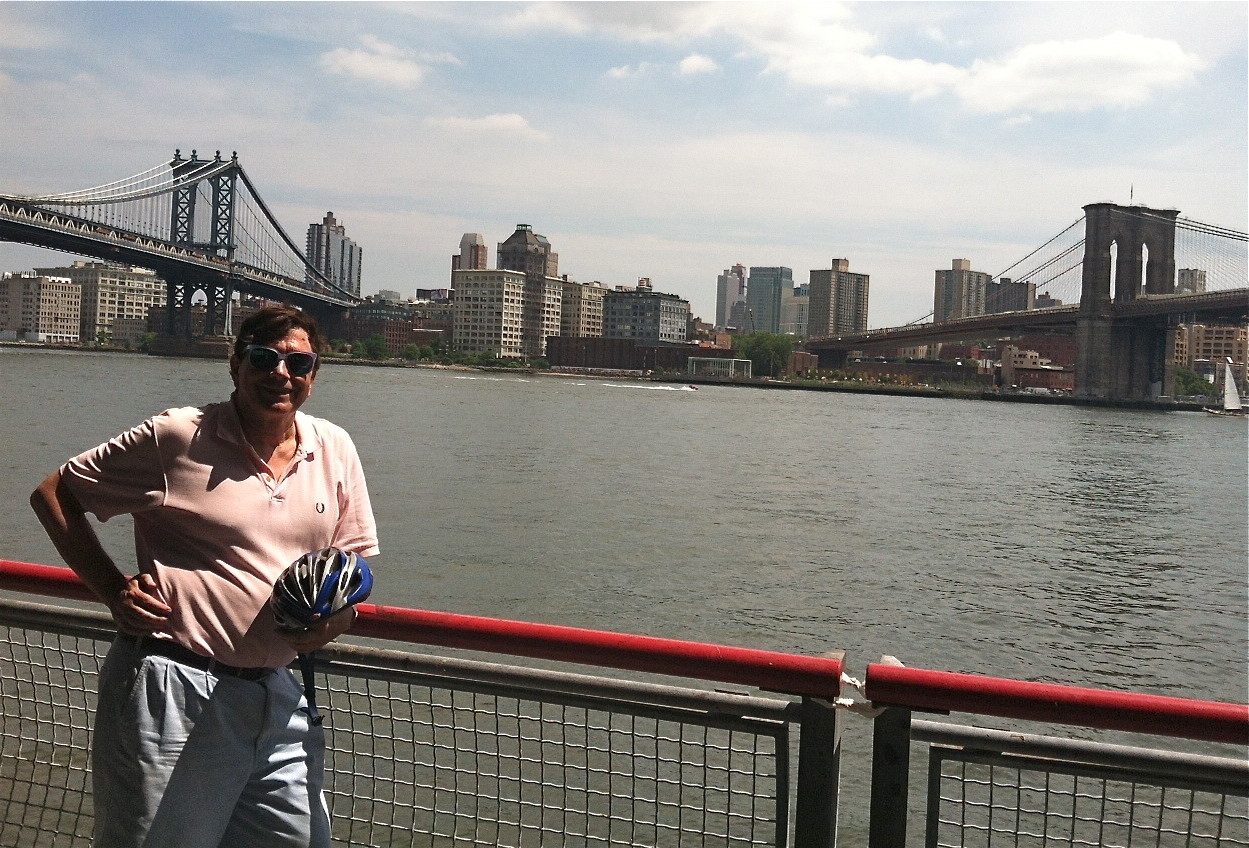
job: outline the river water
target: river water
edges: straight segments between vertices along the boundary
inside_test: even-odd
[[[714,387],[690,391],[625,381],[327,365],[305,410],[347,427],[358,444],[372,493],[383,551],[373,600],[380,603],[812,654],[844,649],[852,675],[885,653],[918,667],[1241,702],[1247,687],[1247,446],[1245,421],[1200,414]],[[0,495],[15,508],[0,514],[0,557],[60,564],[25,502],[30,489],[57,464],[165,407],[223,400],[231,390],[225,362],[0,348]],[[132,562],[128,525],[114,521],[101,534],[122,562]]]

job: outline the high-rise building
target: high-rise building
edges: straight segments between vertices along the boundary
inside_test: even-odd
[[[747,288],[746,283],[746,268],[740,264],[735,264],[730,269],[726,269],[717,279],[717,300],[715,320],[715,327],[721,329],[735,325],[732,316],[734,306],[745,301]]]
[[[741,328],[748,332],[757,332],[780,333],[782,302],[787,293],[792,294],[793,288],[792,271],[789,267],[776,266],[760,267],[752,266],[749,270],[746,301],[747,313],[746,325]]]
[[[36,275],[66,278],[81,286],[79,338],[83,343],[110,343],[120,345],[137,345],[147,331],[149,311],[154,307],[164,307],[166,303],[166,283],[151,270],[112,263],[76,261],[71,266],[58,268],[35,268]]]
[[[358,297],[361,291],[362,248],[346,236],[345,228],[335,220],[332,212],[328,212],[320,224],[311,224],[307,231],[306,254],[309,263],[323,274],[336,286]]]
[[[1178,269],[1175,294],[1196,293],[1204,293],[1206,289],[1206,271],[1198,269]]]
[[[452,345],[455,350],[465,353],[488,353],[500,358],[519,358],[523,356],[523,319],[527,277],[524,273],[506,270],[460,269],[452,272],[453,303],[452,310]]]
[[[867,330],[870,281],[870,275],[849,271],[849,259],[833,259],[831,269],[810,270],[810,302],[806,332],[809,338],[840,335]]]
[[[588,337],[599,337],[603,335],[604,306],[606,290],[599,282],[593,282],[582,284],[564,278],[562,294],[561,314],[559,336],[579,338]]]
[[[965,259],[953,259],[951,270],[936,270],[935,275],[934,308],[934,321],[938,323],[955,319],[985,314],[988,284],[993,280],[990,274],[971,270],[970,260]]]
[[[497,247],[496,265],[498,269],[518,272],[526,275],[522,307],[522,355],[531,358],[545,356],[546,338],[560,334],[564,280],[558,276],[558,257],[547,238],[534,232],[530,224],[518,224],[515,232]]]
[[[0,339],[57,343],[79,341],[82,286],[66,277],[27,274],[17,275],[6,274],[0,280]]]
[[[522,331],[522,353],[527,358],[537,358],[545,356],[547,338],[559,335],[561,330],[562,302],[565,281],[559,277],[525,274]]]
[[[460,242],[460,252],[452,256],[452,270],[482,270],[488,268],[488,249],[482,235],[477,233],[465,233]]]
[[[783,294],[781,307],[780,334],[806,337],[808,328],[810,297],[810,285],[800,285]]]
[[[676,295],[656,292],[647,278],[645,287],[620,287],[605,293],[604,308],[603,337],[651,343],[662,342],[683,343],[687,340],[690,317],[689,303]]]
[[[558,256],[545,236],[534,233],[530,224],[518,224],[514,233],[497,247],[497,268],[518,271],[526,274],[547,277],[558,277]]]
[[[1024,311],[1036,308],[1036,285],[1028,282],[1014,282],[1009,278],[1001,278],[1000,281],[991,281],[986,285],[985,312],[989,314],[1016,311]]]

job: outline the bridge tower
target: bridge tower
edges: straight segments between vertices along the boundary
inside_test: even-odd
[[[1080,311],[1077,320],[1076,396],[1091,400],[1146,400],[1173,393],[1174,371],[1169,353],[1174,347],[1174,330],[1165,319],[1115,319],[1111,306],[1130,302],[1143,294],[1171,294],[1175,285],[1175,228],[1178,211],[1100,203],[1084,206],[1086,226]],[[1112,265],[1112,246],[1117,254]]]
[[[169,241],[180,246],[209,251],[231,263],[234,257],[235,199],[239,168],[235,152],[231,158],[232,167],[205,179],[209,183],[211,203],[211,220],[207,229],[207,242],[196,240],[196,208],[200,190],[200,182],[186,183],[175,190],[172,203]],[[206,310],[203,337],[230,336],[230,307],[234,287],[228,282],[206,282],[193,277],[167,279],[166,333],[177,338],[190,339],[193,335],[191,321],[191,302],[195,291],[203,291],[206,298]],[[190,159],[183,159],[180,150],[176,150],[170,166],[176,178],[201,168],[205,164],[193,149]],[[214,162],[222,163],[221,153],[217,150]]]

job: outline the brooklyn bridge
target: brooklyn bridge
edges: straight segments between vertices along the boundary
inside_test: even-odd
[[[1061,305],[936,322],[922,320],[909,325],[835,337],[809,339],[805,346],[826,368],[843,365],[850,353],[949,341],[970,341],[1041,331],[1073,334],[1077,343],[1075,396],[1090,400],[1146,400],[1173,394],[1174,375],[1170,357],[1177,325],[1190,322],[1245,323],[1249,315],[1245,233],[1184,218],[1177,211],[1094,202],[1078,220],[997,276],[1031,284]],[[327,319],[358,303],[360,298],[334,284],[307,259],[278,222],[235,156],[200,159],[195,151],[186,159],[176,150],[173,159],[134,176],[88,189],[44,196],[0,195],[0,240],[13,241],[151,269],[164,279],[167,289],[164,331],[171,338],[191,338],[191,301],[202,295],[206,312],[202,333],[207,336],[228,335],[229,311],[236,293],[289,302]],[[1203,290],[1177,289],[1177,268],[1199,271]]]
[[[1084,216],[997,276],[1032,284],[1059,306],[979,315],[939,322],[921,320],[908,325],[806,341],[807,350],[819,356],[821,367],[840,367],[852,351],[871,351],[943,342],[965,342],[1042,332],[1074,335],[1076,342],[1075,396],[1087,400],[1150,400],[1175,394],[1172,354],[1178,324],[1203,322],[1244,324],[1249,317],[1249,289],[1246,271],[1246,233],[1182,218],[1177,211],[1099,202],[1084,207]],[[1178,268],[1189,269],[1200,290],[1177,289]]]

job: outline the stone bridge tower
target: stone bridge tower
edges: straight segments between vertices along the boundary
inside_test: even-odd
[[[1116,318],[1111,307],[1136,300],[1140,295],[1172,294],[1175,287],[1175,223],[1179,211],[1101,203],[1084,206],[1086,223],[1080,312],[1077,321],[1076,396],[1092,400],[1146,400],[1173,393],[1174,373],[1170,354],[1175,340],[1165,318],[1143,319]],[[1112,245],[1117,255],[1112,267]]]

